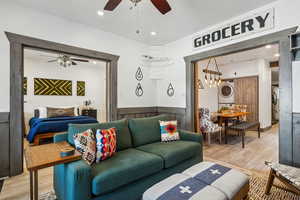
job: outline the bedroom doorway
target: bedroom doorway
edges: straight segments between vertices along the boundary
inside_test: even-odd
[[[102,122],[107,122],[107,101],[106,73],[107,63],[104,61],[78,56],[69,55],[56,52],[47,52],[35,49],[24,48],[24,75],[23,80],[24,92],[24,115],[25,133],[27,140],[30,144],[39,145],[48,142],[52,142],[53,135],[67,131],[69,123],[78,124]],[[74,109],[70,112],[70,108]]]
[[[44,40],[30,37],[8,32],[5,32],[10,44],[10,106],[9,127],[10,131],[8,144],[9,142],[9,176],[14,176],[23,173],[23,155],[24,141],[23,141],[25,129],[24,120],[24,59],[25,54],[24,49],[32,49],[50,53],[56,52],[54,53],[61,55],[66,55],[80,58],[81,57],[86,59],[104,61],[106,64],[105,70],[106,74],[106,98],[106,121],[117,120],[117,76],[119,56],[97,51],[77,47],[54,42]]]

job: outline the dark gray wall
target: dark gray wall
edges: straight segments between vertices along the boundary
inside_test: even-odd
[[[9,170],[10,165],[9,158],[9,113],[0,113],[0,143],[1,141],[0,148],[0,178],[9,176],[10,172]]]
[[[178,121],[178,127],[182,129],[185,129],[185,108],[165,107],[137,107],[133,108],[119,108],[118,111],[118,119],[129,118],[134,118],[149,117],[158,115],[162,114],[166,114],[170,116],[172,120],[173,119],[179,120]]]

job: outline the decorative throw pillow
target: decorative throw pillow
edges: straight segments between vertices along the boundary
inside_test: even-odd
[[[108,158],[113,156],[116,151],[116,128],[112,128],[108,129],[97,129],[96,132],[96,146],[97,150],[96,157],[96,163],[98,163]]]
[[[70,108],[55,108],[47,107],[47,117],[51,118],[52,117],[60,117],[75,116],[74,107]]]
[[[76,148],[82,155],[82,159],[86,161],[89,165],[92,165],[94,163],[96,156],[96,142],[94,134],[92,130],[90,129],[83,132],[84,133],[79,133],[74,135],[74,143]]]
[[[173,121],[159,121],[160,123],[161,136],[161,140],[162,142],[175,141],[180,139],[179,134],[177,130],[177,121],[175,120]]]

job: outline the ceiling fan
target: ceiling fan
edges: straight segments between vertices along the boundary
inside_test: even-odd
[[[77,65],[77,62],[89,62],[89,60],[84,59],[74,58],[70,56],[66,55],[60,55],[55,59],[47,61],[49,62],[47,63],[56,62],[59,64],[64,67],[68,67],[73,65]]]
[[[163,15],[171,11],[171,8],[167,0],[151,0],[152,3]],[[108,0],[107,4],[105,5],[104,10],[112,11],[120,4],[122,0]],[[136,5],[142,0],[129,0],[132,2]]]

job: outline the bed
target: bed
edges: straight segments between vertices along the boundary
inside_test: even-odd
[[[84,124],[93,123],[97,123],[99,122],[95,119],[91,117],[85,116],[69,116],[67,117],[58,117],[44,118],[34,117],[30,119],[29,124],[30,128],[29,132],[27,136],[27,140],[31,143],[34,143],[35,145],[39,145],[41,139],[49,138],[53,137],[56,133],[64,132],[68,130],[68,125],[71,124]]]

